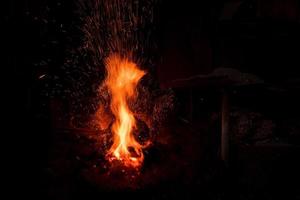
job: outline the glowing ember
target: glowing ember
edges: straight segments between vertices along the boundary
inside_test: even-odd
[[[110,92],[111,96],[111,102],[110,106],[113,113],[115,117],[115,120],[112,126],[113,138],[113,144],[107,153],[107,157],[111,160],[117,159],[121,161],[125,166],[129,166],[138,167],[142,164],[143,160],[143,155],[142,148],[143,146],[136,141],[132,133],[133,129],[137,127],[136,126],[135,118],[132,112],[129,108],[127,101],[129,100],[134,101],[137,95],[136,87],[139,81],[145,74],[145,72],[139,69],[137,65],[126,58],[123,58],[115,54],[108,57],[105,63],[107,72],[107,76],[104,82]]]

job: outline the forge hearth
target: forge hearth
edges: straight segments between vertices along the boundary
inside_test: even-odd
[[[150,187],[156,187],[163,183],[174,182],[184,183],[188,185],[196,181],[200,178],[200,173],[196,168],[201,162],[199,155],[201,152],[201,142],[196,132],[191,131],[189,127],[182,123],[178,122],[176,126],[165,127],[160,130],[160,135],[152,146],[144,150],[145,159],[142,168],[138,169],[124,166],[121,161],[115,160],[109,163],[105,158],[105,152],[99,151],[99,141],[98,133],[94,131],[88,131],[72,129],[68,130],[62,130],[55,132],[56,136],[51,153],[52,157],[49,162],[49,167],[56,176],[66,178],[75,174],[83,181],[101,190],[143,190]]]

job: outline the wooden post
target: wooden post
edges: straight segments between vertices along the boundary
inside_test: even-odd
[[[222,124],[221,143],[221,159],[224,161],[225,165],[228,165],[228,161],[229,145],[229,102],[228,95],[227,91],[223,90],[222,93]]]

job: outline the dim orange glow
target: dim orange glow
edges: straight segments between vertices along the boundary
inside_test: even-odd
[[[133,129],[136,128],[136,124],[134,115],[130,109],[128,105],[128,100],[133,100],[137,97],[137,93],[136,88],[139,81],[145,74],[145,72],[139,69],[137,65],[129,60],[121,57],[117,55],[112,55],[107,58],[105,63],[107,72],[107,76],[104,83],[107,86],[111,96],[111,102],[110,107],[115,117],[112,127],[113,139],[113,143],[107,154],[110,160],[116,159],[121,161],[125,166],[140,167],[143,162],[143,158],[142,145],[137,142],[134,137],[132,133]]]

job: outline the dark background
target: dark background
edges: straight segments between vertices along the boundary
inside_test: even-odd
[[[189,100],[187,91],[193,91],[197,103],[204,97],[204,103],[195,104],[190,122],[208,118],[211,112],[219,109],[216,91],[223,86],[217,82],[217,89],[202,88],[201,84],[191,87],[188,83],[179,88],[171,81],[200,74],[210,74],[217,68],[232,68],[241,72],[255,75],[264,81],[263,86],[238,87],[231,89],[233,106],[261,113],[278,125],[277,137],[283,135],[286,143],[295,145],[289,149],[248,148],[244,154],[238,151],[243,164],[251,167],[238,167],[240,162],[232,167],[233,175],[246,180],[245,187],[250,187],[235,195],[242,199],[254,199],[261,196],[272,199],[277,198],[299,199],[299,185],[292,181],[299,181],[299,169],[297,163],[299,159],[299,126],[296,130],[298,136],[290,138],[284,135],[290,125],[280,125],[293,120],[293,127],[299,125],[300,80],[299,66],[300,38],[300,3],[295,0],[279,1],[275,0],[189,1],[170,1],[162,0],[157,8],[158,13],[155,32],[158,49],[161,59],[157,65],[156,72],[161,87],[174,89],[183,108]],[[7,144],[4,151],[8,159],[7,163],[9,170],[7,183],[13,191],[9,195],[38,196],[45,194],[41,191],[39,171],[47,160],[47,154],[53,126],[51,109],[48,104],[48,99],[42,94],[46,83],[38,78],[43,74],[58,75],[69,50],[78,46],[78,18],[74,11],[76,7],[74,1],[42,0],[25,0],[23,1],[10,1],[3,5],[5,29],[4,45],[6,53],[4,67],[9,69],[9,76],[2,74],[9,92],[3,94],[3,98],[9,97],[9,106],[3,105],[9,112],[5,117],[9,119],[8,129],[2,131],[4,135],[8,135]],[[259,185],[267,190],[250,188],[265,180],[265,185]],[[275,170],[261,180],[263,176],[270,168]],[[184,117],[191,116],[191,111],[185,110]],[[230,191],[227,196],[232,197]],[[269,155],[279,155],[274,157]]]

